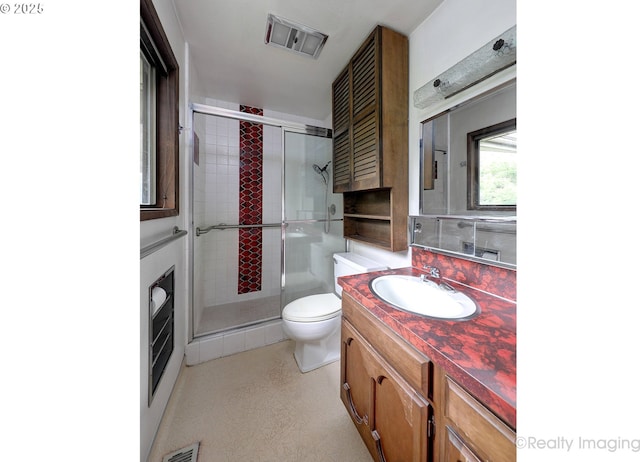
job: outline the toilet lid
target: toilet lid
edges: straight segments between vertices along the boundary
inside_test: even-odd
[[[336,316],[341,311],[341,301],[334,293],[327,293],[303,297],[293,301],[286,305],[282,314],[283,319],[299,322],[309,322],[326,320]]]

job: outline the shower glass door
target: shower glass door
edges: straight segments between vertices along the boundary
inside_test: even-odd
[[[334,288],[333,275],[333,253],[345,251],[343,235],[343,203],[341,194],[333,194],[332,176],[332,139],[294,132],[284,131],[284,212],[283,217],[284,261],[282,307],[293,300],[308,295],[333,292]]]
[[[253,325],[281,317],[282,218],[282,128],[226,117],[196,113],[194,117],[193,190],[193,224],[195,231],[193,238],[193,299],[192,316],[193,336],[197,337]]]
[[[308,135],[307,131],[322,133],[321,129],[294,124],[289,129],[278,124],[282,121],[263,117],[260,110],[236,105],[214,107],[202,105],[193,115],[193,143],[191,203],[192,207],[192,315],[190,321],[193,338],[224,332],[280,319],[283,307],[292,300],[307,295],[333,291],[333,253],[344,251],[342,219],[342,194],[332,194],[331,137]]]

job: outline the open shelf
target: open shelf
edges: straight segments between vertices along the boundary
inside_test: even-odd
[[[392,219],[391,188],[344,193],[344,237],[389,250],[393,249],[392,238]]]
[[[344,216],[350,216],[367,217],[381,219],[390,219],[391,215],[391,188],[383,188],[374,190],[351,192],[344,192]]]

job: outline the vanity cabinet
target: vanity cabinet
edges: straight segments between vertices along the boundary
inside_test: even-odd
[[[345,238],[358,240],[393,251],[405,250],[407,246],[408,179],[408,40],[406,36],[379,25],[371,33],[336,79],[332,85],[333,119],[333,193],[344,193],[345,205]],[[384,211],[372,213],[365,211],[372,205]],[[361,208],[360,203],[368,204]]]
[[[342,296],[341,367],[341,399],[375,461],[446,462],[512,462],[516,460],[515,430],[506,424],[466,390],[446,374],[444,370],[408,343],[393,330],[345,291]]]
[[[357,303],[347,295],[343,295],[342,345],[341,368],[341,398],[369,451],[376,462],[427,462],[433,460],[432,448],[434,415],[432,406],[425,395],[429,394],[429,375],[430,363],[424,356],[412,355],[397,368],[391,361],[405,355],[407,346],[399,342],[390,331],[383,332],[375,338],[364,337],[382,327],[375,327],[374,320],[368,318],[364,312],[358,312]],[[414,369],[409,380],[420,385],[418,390],[397,370]]]

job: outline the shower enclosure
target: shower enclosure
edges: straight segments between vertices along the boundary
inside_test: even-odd
[[[332,253],[344,251],[342,219],[342,194],[333,194],[331,168],[332,142],[328,130],[264,116],[262,110],[243,106],[218,107],[192,104],[193,156],[191,181],[192,227],[192,247],[191,269],[193,282],[191,328],[190,338],[195,338],[259,324],[280,318],[284,305],[299,297],[333,290]]]

